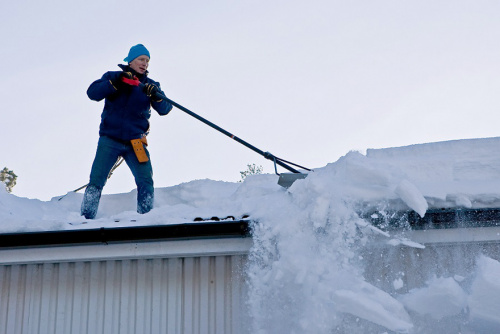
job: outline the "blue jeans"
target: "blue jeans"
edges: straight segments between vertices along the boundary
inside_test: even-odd
[[[101,195],[102,190],[107,180],[110,171],[121,155],[129,167],[134,177],[137,188],[137,212],[141,214],[149,212],[153,206],[154,197],[153,174],[151,161],[140,163],[137,158],[131,144],[127,142],[118,141],[102,135],[99,139],[96,155],[91,169],[90,180],[85,192],[81,208],[81,215],[88,219],[92,219],[96,216]],[[146,147],[144,148],[149,158],[149,153]]]

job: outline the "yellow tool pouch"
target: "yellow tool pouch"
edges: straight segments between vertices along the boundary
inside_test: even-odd
[[[144,137],[137,139],[133,139],[130,141],[132,145],[137,158],[139,162],[147,162],[149,159],[147,155],[143,145],[147,145],[147,141],[146,137]]]

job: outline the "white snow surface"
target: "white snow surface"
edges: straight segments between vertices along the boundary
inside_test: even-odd
[[[466,294],[457,282],[452,277],[442,278],[435,277],[428,282],[426,287],[422,288],[413,289],[407,294],[402,296],[400,299],[407,309],[417,312],[423,315],[428,315],[433,318],[439,320],[447,316],[451,316],[459,314],[466,308]]]
[[[208,180],[198,180],[155,190],[155,208],[149,213],[141,216],[135,212],[136,190],[123,194],[103,195],[96,220],[85,222],[79,214],[82,193],[69,193],[62,199],[58,196],[49,201],[21,198],[8,193],[0,186],[0,233],[97,228],[109,227],[192,223],[195,217],[205,218],[249,215],[253,223],[254,245],[250,252],[247,270],[249,289],[248,299],[253,333],[424,333],[443,332],[443,323],[455,334],[458,327],[465,333],[481,333],[500,332],[500,256],[479,255],[469,273],[457,272],[444,276],[429,269],[423,286],[408,291],[400,277],[389,282],[395,289],[386,291],[365,279],[362,252],[374,244],[374,239],[385,240],[385,247],[411,247],[420,251],[424,246],[374,227],[358,215],[361,209],[390,207],[416,211],[422,217],[429,208],[485,208],[500,207],[500,138],[485,138],[423,144],[394,148],[368,150],[366,155],[352,151],[334,162],[310,172],[307,178],[296,181],[288,190],[278,186],[276,175],[251,175],[242,184]]]

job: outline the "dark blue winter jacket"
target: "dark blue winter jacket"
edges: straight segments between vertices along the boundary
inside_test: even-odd
[[[105,98],[104,108],[101,117],[101,123],[99,132],[100,136],[105,136],[124,141],[135,139],[147,134],[149,130],[149,120],[151,113],[151,106],[161,115],[167,115],[173,106],[165,100],[155,101],[154,97],[151,99],[137,86],[133,86],[122,83],[119,79],[122,71],[111,71],[105,73],[102,78],[93,82],[89,87],[87,91],[88,96],[91,100],[100,101]],[[147,77],[147,72],[143,75],[138,74],[127,65],[118,65],[122,70],[131,72],[135,74],[143,84],[152,83],[159,87],[161,92],[160,84]]]

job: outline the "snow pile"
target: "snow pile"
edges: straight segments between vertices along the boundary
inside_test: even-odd
[[[390,166],[392,170],[404,171],[403,177],[416,186],[425,197],[430,207],[500,207],[500,138],[494,138],[461,140],[415,145],[404,147],[373,150],[367,150],[367,160],[380,161]]]
[[[422,315],[428,315],[434,319],[439,320],[445,317],[459,314],[466,309],[467,301],[467,296],[465,292],[455,280],[451,277],[445,278],[440,278],[434,277],[427,282],[427,286],[423,288],[412,289],[408,294],[402,296],[400,299],[407,309],[418,313]]]
[[[250,284],[250,303],[255,326],[253,333],[330,333],[332,329],[342,325],[343,318],[341,314],[348,313],[392,330],[400,332],[408,332],[412,327],[410,318],[402,304],[385,292],[368,283],[364,280],[358,264],[358,248],[366,243],[369,235],[378,234],[389,239],[387,234],[370,227],[360,219],[351,206],[334,187],[326,186],[324,177],[329,174],[322,171],[310,176],[303,181],[295,183],[284,197],[282,191],[267,195],[266,203],[276,204],[276,214],[268,216],[269,208],[257,215],[252,212],[252,217],[258,221],[255,227],[254,236],[255,246],[251,253],[249,270]],[[254,178],[250,178],[242,187],[239,193],[248,199],[245,189],[255,189]]]
[[[500,264],[499,262],[485,256],[481,256],[478,261],[478,266],[477,275],[472,285],[471,293],[469,297],[469,307],[472,321],[479,326],[498,330],[500,322]]]
[[[369,208],[383,209],[389,207],[415,211],[422,217],[429,208],[454,207],[479,208],[500,206],[500,137],[446,142],[368,151],[366,155],[351,151],[336,162],[315,170],[306,179],[297,181],[287,190],[279,186],[275,175],[251,175],[242,183],[198,180],[168,188],[156,189],[154,210],[143,216],[135,212],[136,192],[103,196],[96,220],[84,223],[78,213],[83,194],[71,193],[61,199],[57,197],[47,202],[19,198],[0,189],[0,232],[74,229],[138,225],[176,224],[191,222],[197,217],[205,218],[249,215],[253,221],[254,245],[249,256],[248,274],[249,292],[248,300],[253,321],[252,333],[381,333],[389,331],[401,333],[423,333],[444,332],[457,332],[466,327],[478,332],[491,332],[500,329],[500,319],[497,311],[500,307],[500,263],[491,257],[481,256],[467,274],[437,273],[429,266],[420,287],[406,291],[402,273],[391,273],[393,289],[383,289],[375,282],[369,282],[362,253],[382,240],[386,247],[403,246],[421,250],[423,246],[379,230],[360,218],[358,213]]]

